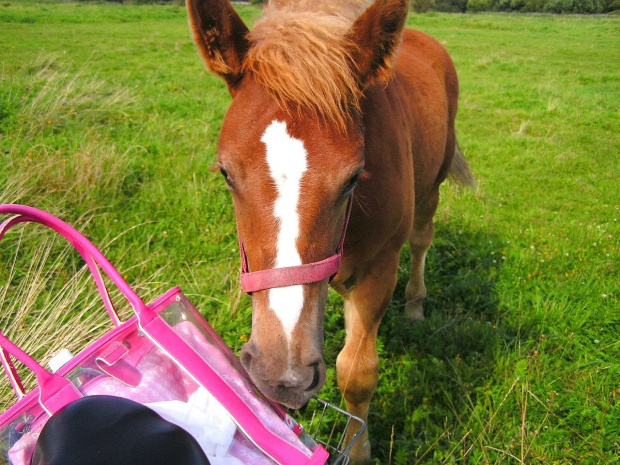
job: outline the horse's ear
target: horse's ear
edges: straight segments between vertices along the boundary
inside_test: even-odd
[[[248,29],[228,0],[187,0],[187,5],[190,25],[195,41],[208,68],[225,80],[232,94],[242,79],[242,65],[244,57],[249,47],[249,42],[247,38]]]
[[[409,0],[376,0],[354,23],[348,35],[353,46],[352,57],[358,76],[361,89],[376,82],[386,82],[392,75],[392,59],[401,40],[409,6]]]

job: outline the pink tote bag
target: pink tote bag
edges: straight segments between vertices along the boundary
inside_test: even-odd
[[[149,305],[145,304],[98,249],[77,230],[54,216],[34,208],[20,205],[0,205],[0,215],[11,215],[0,226],[0,241],[11,227],[22,222],[40,223],[58,232],[72,244],[84,259],[92,274],[114,327],[99,339],[65,362],[55,373],[48,371],[0,332],[0,359],[17,398],[15,404],[0,415],[0,464],[28,465],[40,430],[54,413],[80,397],[94,395],[114,395],[130,399],[149,406],[167,420],[177,423],[197,438],[209,458],[218,458],[220,463],[266,465],[276,464],[313,465],[326,463],[330,454],[277,405],[264,398],[253,385],[234,354],[178,288],[171,289]],[[100,269],[131,304],[135,314],[125,322],[120,320],[109,297]],[[16,359],[35,374],[38,387],[26,393],[14,363]]]

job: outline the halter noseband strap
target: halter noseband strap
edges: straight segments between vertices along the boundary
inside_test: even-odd
[[[350,197],[348,204],[346,217],[340,240],[335,254],[328,258],[321,261],[296,266],[268,269],[259,271],[251,272],[249,270],[246,254],[240,236],[239,241],[242,269],[241,267],[241,286],[243,291],[249,294],[253,292],[267,289],[320,282],[326,279],[331,279],[338,271],[342,262],[343,247],[347,228],[351,212],[352,202],[352,197]]]

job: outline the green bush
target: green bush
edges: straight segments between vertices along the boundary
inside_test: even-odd
[[[430,11],[451,12],[513,11],[518,12],[542,12],[562,14],[572,13],[577,14],[593,14],[608,13],[620,10],[620,0],[411,0],[411,10],[417,13],[422,13]],[[124,3],[128,4],[171,3],[183,5],[186,0],[103,0],[109,2]],[[249,0],[250,5],[264,5],[267,0]],[[88,2],[93,0],[77,0]]]
[[[620,11],[620,0],[605,0],[604,3],[604,12],[619,11]]]
[[[524,5],[522,9],[520,10],[523,12],[540,12],[544,11],[544,7],[546,3],[549,0],[524,0]]]
[[[428,5],[433,1],[435,5],[426,8],[444,12],[472,12],[495,11],[518,12],[542,12],[562,14],[594,14],[607,13],[620,10],[620,0],[413,0],[412,9],[417,12],[427,11],[419,5]]]
[[[545,11],[555,13],[576,13],[580,14],[595,13],[602,13],[604,10],[604,3],[600,0],[550,0],[545,6]]]
[[[468,0],[436,0],[435,10],[443,12],[464,12],[467,10],[467,6]]]
[[[521,11],[525,5],[525,0],[510,0],[509,5],[510,11]]]
[[[493,11],[493,0],[468,0],[466,8],[468,12],[474,12]]]
[[[416,12],[418,13],[422,13],[426,12],[435,8],[435,0],[411,0],[411,9]]]

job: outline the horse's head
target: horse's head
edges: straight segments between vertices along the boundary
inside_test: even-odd
[[[348,201],[363,166],[363,155],[360,137],[345,137],[336,131],[330,131],[311,119],[285,113],[249,78],[241,86],[225,118],[222,128],[218,153],[218,163],[233,196],[241,247],[245,250],[247,269],[251,272],[292,267],[321,261],[335,254],[344,225]],[[255,382],[268,397],[290,406],[300,407],[322,386],[326,375],[321,355],[323,343],[323,311],[327,295],[328,275],[317,282],[279,287],[246,287],[252,291],[253,316],[251,338],[242,351],[241,360]],[[325,154],[340,154],[333,159]],[[281,285],[276,276],[275,285]],[[241,278],[253,277],[252,273]]]
[[[290,407],[302,407],[325,381],[325,369],[322,359],[323,335],[323,316],[332,264],[339,263],[337,255],[353,190],[364,168],[364,142],[359,103],[365,87],[390,75],[389,61],[400,38],[409,2],[401,0],[379,0],[364,12],[359,0],[352,0],[358,9],[348,17],[326,13],[297,11],[294,6],[270,8],[251,33],[226,0],[188,0],[190,22],[197,44],[208,67],[225,80],[233,99],[222,125],[218,153],[218,166],[233,196],[243,261],[250,273],[253,313],[251,338],[242,351],[241,360],[255,383],[267,396]],[[291,267],[296,278],[275,276],[265,271],[267,284],[256,284],[256,272]],[[317,263],[318,270],[298,267]],[[320,265],[328,258],[329,266]]]

